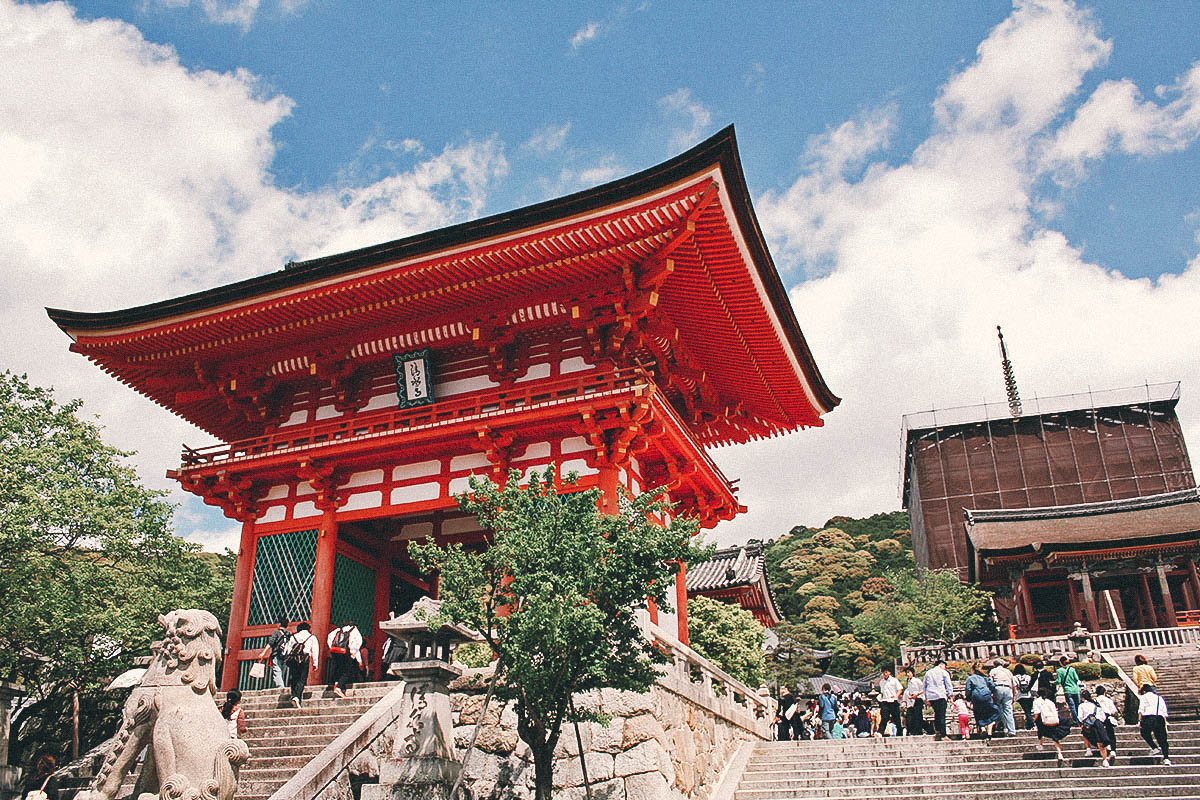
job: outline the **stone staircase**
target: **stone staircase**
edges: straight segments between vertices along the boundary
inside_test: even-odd
[[[1170,717],[1178,719],[1200,719],[1200,648],[1193,644],[1174,647],[1155,647],[1140,651],[1118,651],[1107,654],[1128,674],[1132,675],[1134,659],[1138,652],[1144,653],[1151,666],[1157,671],[1159,682],[1156,688],[1167,704]]]
[[[242,703],[247,715],[247,731],[245,739],[250,751],[250,760],[240,772],[237,800],[266,800],[301,768],[397,684],[393,682],[356,683],[346,699],[338,699],[323,684],[306,688],[303,708],[295,709],[290,703],[290,694],[282,689],[244,691]],[[76,794],[87,787],[102,761],[105,749],[102,745],[78,763],[78,769],[63,772],[60,781],[59,800],[73,800]],[[140,762],[126,777],[117,795],[119,799],[131,798],[134,788],[135,776],[141,766]],[[215,698],[218,705],[224,702],[222,693]]]
[[[1059,765],[1049,741],[1045,751],[1036,751],[1036,736],[1030,731],[1021,731],[1013,738],[935,742],[931,736],[896,738],[761,743],[756,746],[734,793],[734,800],[902,800],[909,798],[953,800],[1097,800],[1103,798],[1137,798],[1141,800],[1200,800],[1200,722],[1175,722],[1170,729],[1171,766],[1161,766],[1161,757],[1151,756],[1135,725],[1117,727],[1118,755],[1116,766],[1101,768],[1098,758],[1084,758],[1084,742],[1076,730],[1062,743],[1067,760]]]
[[[356,683],[345,700],[337,698],[323,685],[306,689],[303,708],[295,709],[286,690],[276,689],[243,692],[242,704],[247,716],[247,731],[244,738],[250,750],[250,761],[241,769],[237,799],[242,800],[266,800],[299,770],[397,684],[393,682]],[[217,700],[223,702],[223,694]]]

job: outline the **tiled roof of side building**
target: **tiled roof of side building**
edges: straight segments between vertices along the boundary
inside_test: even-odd
[[[689,592],[710,591],[755,584],[763,573],[762,545],[758,543],[746,544],[716,551],[710,560],[689,566],[686,576],[686,587]]]

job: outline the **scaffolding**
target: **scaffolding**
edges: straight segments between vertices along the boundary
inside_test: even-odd
[[[1070,505],[1152,495],[1195,487],[1195,480],[1175,409],[1180,393],[1179,381],[1134,387],[1028,399],[1022,417],[1012,417],[1007,403],[989,403],[908,414],[903,419],[904,454],[900,494],[912,517],[914,549],[921,566],[956,568],[965,579],[968,565],[963,510],[1026,508]]]

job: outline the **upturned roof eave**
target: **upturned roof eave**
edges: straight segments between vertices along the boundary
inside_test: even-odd
[[[665,162],[629,176],[602,185],[526,207],[384,243],[289,265],[284,269],[183,296],[116,311],[82,312],[47,307],[47,314],[71,338],[208,310],[270,293],[302,288],[307,284],[348,275],[355,271],[434,254],[445,249],[512,234],[547,223],[588,213],[642,196],[686,179],[716,165],[720,168],[733,212],[774,313],[808,385],[823,415],[841,403],[827,386],[800,329],[786,291],[768,251],[750,199],[732,125],[689,150]]]

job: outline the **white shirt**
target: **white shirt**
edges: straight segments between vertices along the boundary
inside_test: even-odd
[[[926,702],[941,699],[947,699],[953,694],[953,690],[949,674],[943,667],[935,666],[926,672],[924,678],[924,694]]]
[[[1165,702],[1156,692],[1146,692],[1140,696],[1139,712],[1139,716],[1162,716],[1164,719],[1168,717],[1167,707]]]
[[[1097,706],[1103,710],[1107,718],[1110,717],[1115,718],[1118,713],[1115,704],[1111,698],[1106,695],[1098,695],[1095,700]]]
[[[1040,719],[1043,725],[1054,726],[1058,722],[1047,722],[1046,717],[1051,716],[1056,720],[1060,719],[1058,713],[1057,705],[1052,701],[1045,698],[1039,697],[1034,700],[1032,708],[1033,713]]]
[[[1078,706],[1077,713],[1080,720],[1086,720],[1089,716],[1094,714],[1098,722],[1103,722],[1106,717],[1106,713],[1093,702],[1089,701],[1085,701]]]
[[[349,629],[349,637],[347,647],[348,654],[357,662],[361,665],[362,658],[361,653],[363,645],[363,639],[361,634],[355,625],[351,625],[341,628],[336,628],[331,630],[327,638],[327,646],[332,647],[335,639],[340,631]]]
[[[996,686],[1001,686],[1009,688],[1011,690],[1015,689],[1015,679],[1012,673],[1008,668],[1001,665],[993,668],[988,675]]]
[[[888,678],[880,682],[878,689],[880,702],[896,702],[903,690],[903,688],[899,681],[893,676],[889,676]]]
[[[924,688],[923,680],[914,675],[908,682],[904,692],[904,698],[906,705],[911,706],[913,701],[918,698],[923,698]]]
[[[300,631],[295,634],[295,639],[297,646],[302,647],[309,659],[311,669],[316,670],[318,666],[320,648],[316,637],[309,631]]]

